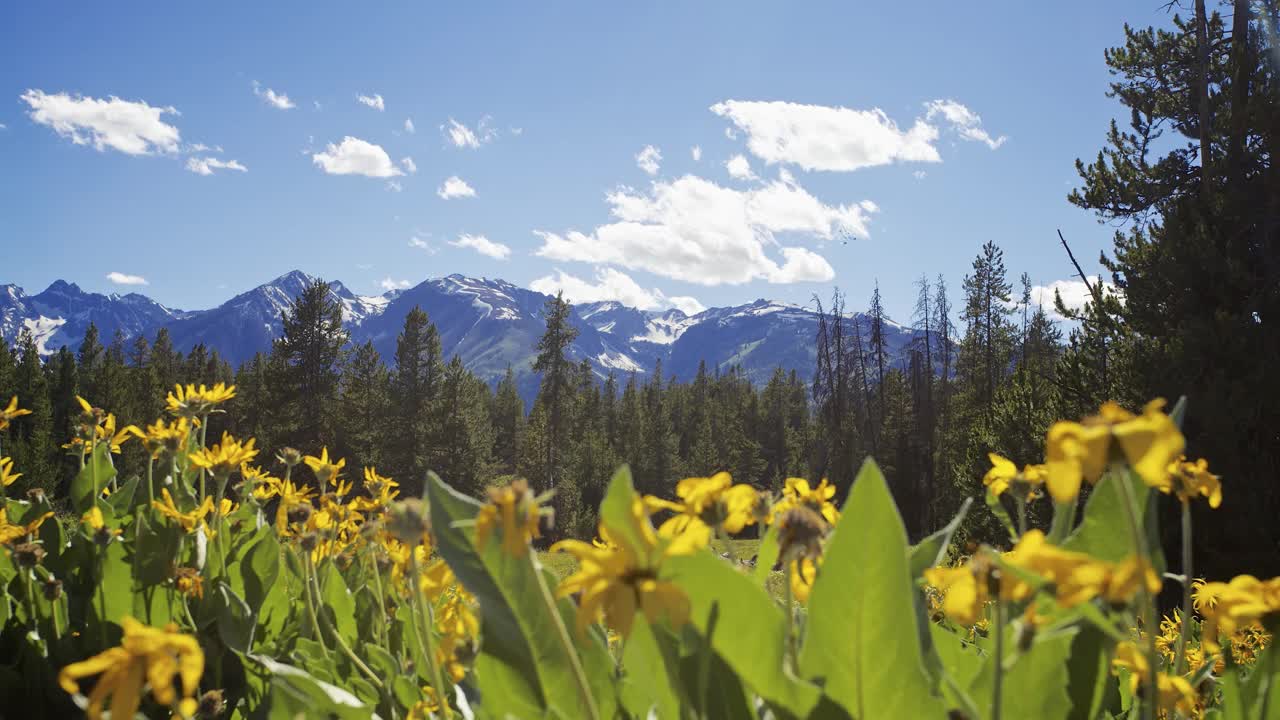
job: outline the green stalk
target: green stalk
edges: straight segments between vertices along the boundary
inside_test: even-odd
[[[208,412],[201,419],[200,450],[207,448],[206,439],[207,441]],[[200,468],[199,489],[200,491],[198,501],[202,503],[206,495],[206,469]]]
[[[1019,494],[1016,498],[1017,511],[1018,515],[1018,529],[1020,537],[1026,533],[1027,525],[1026,499]]]
[[[153,475],[155,461],[155,457],[149,457],[147,471],[147,482],[149,502],[148,507],[151,507],[150,503],[154,503],[155,501]]]
[[[1139,583],[1142,606],[1142,618],[1148,641],[1146,653],[1148,668],[1147,686],[1148,696],[1153,702],[1142,702],[1143,717],[1149,720],[1154,720],[1158,703],[1158,676],[1156,647],[1155,643],[1156,631],[1154,600],[1143,581]],[[1137,500],[1127,474],[1113,471],[1110,475],[1112,480],[1119,483],[1123,494],[1127,520],[1130,527],[1134,546],[1143,562],[1150,564],[1150,555],[1143,529],[1138,518]]]
[[[317,609],[318,597],[313,597],[311,584],[312,566],[309,551],[303,550],[302,564],[304,575],[304,592],[311,620],[312,629],[327,659],[329,652],[319,628],[319,615]]]
[[[581,696],[589,718],[600,720],[599,711],[576,649],[573,644],[567,629],[540,567],[535,552],[526,545],[526,554],[529,559],[530,565],[537,580],[543,602],[554,621],[558,635],[568,657]]]
[[[325,617],[319,616],[322,622],[332,635],[337,645],[359,670],[381,691],[385,690],[384,684],[370,668],[358,658],[336,630]]]
[[[428,669],[431,675],[432,683],[445,718],[452,718],[452,710],[447,697],[442,673],[435,657],[433,636],[434,624],[429,603],[423,595],[419,578],[419,568],[415,554],[411,549],[410,553],[412,573],[410,593],[421,620],[422,628],[422,646],[427,659]]]
[[[795,655],[795,640],[794,615],[791,577],[793,560],[788,560],[782,565],[784,573],[783,584],[783,608],[786,615],[786,620],[784,640],[783,657],[784,667],[789,671],[794,669]],[[802,567],[797,567],[796,572],[802,572]]]
[[[34,583],[31,570],[23,568],[22,572],[25,588],[25,598],[32,631],[39,636],[38,618],[36,605],[34,597]]]
[[[996,603],[995,618],[995,647],[994,652],[995,672],[993,684],[993,692],[991,716],[992,720],[1001,720],[1003,679],[1004,670],[1003,665],[1003,653],[1005,609],[1003,600],[998,598]]]
[[[373,556],[376,552],[374,545],[370,544],[367,548],[366,559],[373,577],[376,595],[379,604],[378,611],[380,637],[384,647],[390,647],[387,627],[386,604],[384,593],[377,564],[377,559]]]
[[[1189,500],[1182,500],[1181,505],[1182,555],[1183,587],[1183,599],[1179,638],[1177,647],[1175,673],[1181,675],[1187,670],[1186,663],[1187,659],[1185,653],[1192,613],[1192,581],[1194,576],[1192,564],[1192,523]]]

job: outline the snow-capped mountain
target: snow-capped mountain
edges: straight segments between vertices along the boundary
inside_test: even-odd
[[[110,295],[84,292],[75,284],[57,280],[41,293],[29,296],[22,288],[12,284],[0,286],[0,337],[13,344],[23,329],[29,330],[42,353],[51,353],[63,346],[78,347],[90,323],[97,327],[102,342],[107,344],[119,329],[127,340],[186,315],[181,311],[168,308],[140,294]]]
[[[809,378],[816,361],[817,314],[803,307],[762,300],[740,306],[708,309],[693,316],[676,309],[644,311],[614,302],[586,303],[573,308],[579,335],[568,351],[573,361],[589,360],[599,375],[649,373],[661,359],[664,374],[690,380],[704,361],[710,369],[740,366],[754,382],[763,383],[779,365]],[[200,342],[235,365],[269,349],[281,332],[281,314],[314,278],[295,270],[205,311],[171,310],[139,294],[119,296],[85,293],[74,285],[59,281],[37,296],[28,296],[14,285],[0,286],[0,337],[13,344],[24,327],[34,333],[43,352],[53,352],[63,345],[77,348],[90,321],[96,323],[105,341],[119,328],[129,338],[167,327],[176,348],[186,352]],[[478,376],[495,383],[510,365],[519,377],[523,396],[533,397],[539,380],[531,370],[545,323],[543,310],[549,296],[499,280],[450,275],[377,296],[358,296],[336,281],[329,283],[331,296],[342,305],[344,321],[353,342],[371,341],[388,364],[394,361],[396,342],[406,316],[415,306],[423,309],[438,328],[445,357],[457,354]],[[911,329],[892,323],[885,327],[894,359],[903,358],[914,334]]]

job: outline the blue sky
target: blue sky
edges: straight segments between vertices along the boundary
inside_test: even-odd
[[[1045,287],[1074,274],[1053,232],[1061,228],[1091,272],[1114,231],[1064,200],[1076,182],[1073,161],[1096,155],[1119,104],[1108,99],[1103,50],[1122,41],[1122,24],[1168,24],[1159,2],[825,3],[450,3],[417,1],[353,4],[277,2],[204,5],[185,3],[8,3],[0,14],[0,234],[0,279],[36,292],[58,277],[102,292],[138,290],[176,308],[206,308],[294,268],[346,283],[359,294],[456,272],[566,291],[579,299],[614,297],[650,307],[736,304],[762,297],[802,303],[838,284],[860,308],[878,279],[891,316],[908,321],[919,274],[946,274],[955,298],[973,256],[988,238],[1003,246],[1012,277],[1023,271]]]

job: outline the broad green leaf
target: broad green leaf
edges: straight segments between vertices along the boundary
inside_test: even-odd
[[[705,697],[690,698],[694,709],[700,709],[700,713],[693,716],[710,720],[755,720],[757,716],[754,710],[754,700],[743,684],[742,679],[718,653],[712,652],[707,656],[698,648],[694,653],[681,658],[678,670],[689,694],[697,693],[699,685],[695,679],[701,677],[705,670],[706,683]],[[829,718],[836,719],[837,715],[820,715],[816,709],[811,717]],[[789,717],[788,708],[779,708],[780,712],[774,716]],[[665,718],[672,716],[652,715],[647,717]]]
[[[1114,472],[1104,475],[1090,495],[1085,506],[1083,520],[1078,530],[1063,543],[1064,548],[1089,554],[1096,558],[1116,563],[1137,553],[1131,529],[1126,494],[1120,483],[1127,483],[1135,499],[1137,518],[1140,527],[1145,528],[1146,543],[1153,556],[1153,563],[1157,572],[1162,573],[1165,568],[1158,532],[1154,494],[1136,474],[1131,472]]]
[[[857,476],[828,547],[809,599],[809,613],[804,646],[799,657],[800,673],[823,683],[824,691],[856,718],[887,717],[940,717],[945,713],[940,699],[934,695],[923,661],[917,630],[905,529],[884,478],[872,460],[866,460]]]
[[[820,695],[818,688],[783,669],[783,656],[786,632],[784,613],[762,587],[749,577],[709,552],[700,552],[693,555],[668,558],[664,565],[664,573],[689,595],[691,610],[690,621],[704,637],[714,612],[717,616],[716,629],[710,640],[713,650],[742,678],[743,682],[768,702],[802,718],[816,706]]]
[[[270,688],[267,694],[268,711],[265,717],[293,720],[298,717],[324,717],[339,720],[364,720],[373,716],[373,710],[348,691],[319,679],[302,669],[275,660],[265,655],[255,654],[247,656],[267,670],[270,678]]]
[[[909,575],[913,580],[922,576],[924,570],[935,566],[944,559],[952,537],[963,521],[972,503],[972,498],[966,498],[957,513],[947,525],[923,539],[916,545],[910,548],[910,560]]]
[[[265,525],[259,533],[259,539],[248,547],[239,563],[240,576],[243,583],[245,601],[253,608],[261,605],[269,592],[274,588],[280,571],[280,548],[273,529]]]
[[[659,718],[679,718],[680,702],[678,692],[674,689],[670,671],[678,667],[673,647],[663,649],[659,639],[642,614],[633,623],[630,635],[625,642],[622,658],[625,673],[622,697],[625,707],[635,717],[648,717],[651,711]]]
[[[123,542],[115,541],[103,549],[97,549],[95,555],[101,559],[99,569],[100,589],[95,590],[89,601],[94,617],[99,621],[104,621],[118,625],[123,617],[133,613],[133,591],[132,570]],[[105,614],[101,611],[105,606]]]
[[[1068,663],[1076,633],[1074,629],[1043,635],[1036,638],[1027,652],[1016,654],[1015,639],[1010,629],[1006,628],[1007,635],[1004,647],[1001,711],[1004,718],[1035,718],[1039,720],[1065,720],[1072,712],[1071,700],[1066,691],[1070,676]],[[968,692],[980,710],[980,718],[992,718],[994,698],[994,678],[996,658],[993,654],[987,657],[982,669],[972,682]]]
[[[1068,717],[1072,720],[1089,720],[1098,716],[1107,703],[1109,694],[1115,693],[1114,677],[1110,671],[1110,660],[1114,641],[1101,629],[1091,624],[1081,624],[1072,642],[1067,670],[1069,679],[1067,687],[1072,707]]]
[[[340,572],[332,562],[326,562],[322,567],[317,569],[318,580],[323,593],[320,599],[321,603],[329,612],[328,621],[340,636],[350,645],[354,645],[357,635],[355,611],[355,601]]]
[[[77,513],[84,513],[100,495],[102,490],[117,473],[111,461],[108,444],[98,444],[91,456],[87,457],[85,466],[72,481],[70,489],[70,500]]]
[[[602,717],[612,717],[615,699],[612,677],[612,660],[597,633],[578,634],[574,629],[574,606],[567,600],[553,601],[574,649],[566,650],[556,619],[548,608],[542,584],[555,582],[550,574],[537,568],[536,554],[531,551],[521,558],[505,554],[496,538],[481,551],[474,545],[474,529],[458,525],[474,519],[478,506],[475,501],[456,492],[432,473],[426,485],[432,523],[439,551],[462,584],[479,600],[482,613],[482,656],[492,659],[485,674],[476,669],[477,682],[486,702],[499,702],[499,695],[514,693],[516,698],[534,697],[539,706],[562,714],[580,712],[583,701],[567,651],[576,651]],[[511,688],[522,680],[528,684],[528,690]],[[506,670],[493,670],[493,665],[504,665]],[[491,683],[503,685],[497,690]]]
[[[116,517],[122,517],[130,513],[136,505],[135,498],[139,483],[139,478],[135,475],[122,485],[105,500],[111,507]]]
[[[767,582],[773,567],[778,561],[779,548],[777,536],[776,526],[770,526],[761,542],[757,551],[756,564],[753,572],[753,576],[757,583],[762,586]]]
[[[173,567],[178,564],[176,555],[183,530],[177,526],[162,521],[156,522],[151,512],[141,512],[135,520],[136,541],[133,545],[134,559],[134,575],[138,585],[144,587],[158,585],[165,582],[172,575]]]
[[[245,653],[252,647],[256,621],[256,615],[247,603],[234,592],[230,586],[220,580],[216,583],[217,627],[219,636],[227,646],[238,652]]]

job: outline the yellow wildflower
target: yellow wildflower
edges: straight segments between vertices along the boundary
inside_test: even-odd
[[[1196,707],[1197,697],[1195,690],[1185,677],[1171,675],[1164,673],[1158,673],[1157,708],[1164,713],[1176,712],[1186,716],[1191,715]],[[1128,670],[1131,693],[1138,696],[1140,686],[1149,682],[1150,664],[1132,640],[1117,644],[1116,655],[1112,663],[1114,667]]]
[[[59,684],[68,693],[79,694],[79,679],[100,674],[88,699],[85,716],[90,720],[101,720],[107,697],[111,699],[110,714],[112,718],[132,718],[140,706],[144,686],[148,687],[157,704],[175,709],[184,716],[194,715],[197,705],[195,697],[204,667],[204,655],[195,637],[178,632],[176,625],[171,624],[162,629],[147,627],[131,617],[124,617],[121,622],[123,633],[121,644],[86,660],[65,666],[59,674]],[[175,687],[175,680],[179,680],[182,688]]]
[[[180,567],[175,569],[174,574],[174,583],[175,587],[180,593],[189,598],[203,598],[204,594],[203,589],[203,581],[199,572],[196,568],[188,567]]]
[[[83,514],[81,518],[81,523],[91,531],[98,531],[105,527],[104,517],[99,507],[95,505],[88,511]]]
[[[1075,498],[1083,479],[1096,484],[1114,454],[1119,454],[1148,485],[1158,487],[1167,481],[1169,465],[1180,456],[1185,446],[1184,437],[1170,418],[1163,411],[1165,400],[1157,399],[1146,404],[1141,415],[1134,415],[1113,402],[1103,403],[1098,414],[1079,422],[1059,421],[1049,428],[1046,441],[1046,480],[1055,498]]]
[[[139,438],[145,448],[153,459],[159,458],[163,453],[175,454],[186,445],[191,429],[191,422],[185,417],[180,417],[168,423],[161,420],[155,421],[144,430],[135,426],[126,426],[125,431]]]
[[[1188,462],[1184,455],[1169,465],[1167,479],[1155,487],[1165,494],[1174,493],[1182,503],[1187,503],[1197,496],[1206,497],[1210,508],[1218,508],[1222,500],[1222,490],[1219,476],[1209,473],[1207,460],[1201,458],[1194,462]]]
[[[177,508],[176,504],[170,493],[168,488],[162,488],[162,501],[152,501],[152,505],[157,511],[175,521],[188,533],[192,533],[199,527],[205,525],[204,518],[214,509],[212,497],[206,496],[201,505],[189,512],[183,512]]]
[[[53,511],[46,512],[26,524],[11,524],[8,520],[6,507],[0,507],[0,544],[11,544],[16,540],[20,540],[35,533],[40,527],[44,521],[53,516]]]
[[[783,496],[772,508],[767,518],[769,525],[785,511],[798,506],[806,506],[819,514],[829,523],[834,525],[839,517],[839,512],[831,501],[836,489],[824,478],[817,487],[811,487],[807,479],[791,477],[785,480]]]
[[[1242,628],[1259,625],[1264,618],[1280,612],[1280,577],[1264,581],[1249,575],[1239,575],[1227,583],[1217,582],[1202,583],[1196,588],[1194,598],[1195,607],[1202,613],[1205,619],[1202,632],[1202,643],[1212,652],[1217,652],[1221,649],[1219,641],[1220,634],[1231,636]]]
[[[438,696],[434,688],[425,685],[420,688],[424,698],[410,708],[407,718],[407,720],[428,720],[437,714],[441,708]]]
[[[237,440],[228,433],[224,432],[220,442],[208,448],[204,448],[190,455],[188,460],[194,467],[210,470],[215,477],[226,477],[255,458],[258,452],[254,447],[255,440],[251,438],[243,442]]]
[[[397,484],[393,479],[379,475],[374,467],[367,467],[363,469],[364,483],[364,489],[369,494],[368,498],[363,496],[353,499],[352,504],[357,511],[374,511],[389,506],[398,497]]]
[[[809,557],[799,557],[791,562],[789,566],[789,580],[791,592],[796,601],[803,605],[806,604],[816,578],[818,566],[821,562],[821,555],[816,561]]]
[[[184,386],[180,384],[175,385],[174,391],[169,393],[166,399],[167,410],[173,415],[194,420],[216,411],[217,406],[234,398],[236,389],[234,385],[228,386],[224,383],[218,383],[211,388],[202,384],[198,386],[191,384]]]
[[[750,485],[733,485],[730,473],[720,472],[709,478],[694,477],[681,480],[676,487],[676,494],[683,502],[677,503],[650,496],[644,498],[649,510],[671,510],[677,514],[665,521],[658,529],[660,535],[671,537],[685,533],[694,533],[702,545],[708,544],[716,531],[732,534],[740,533],[744,527],[755,522],[754,511],[759,495]]]
[[[1039,496],[1038,488],[1045,484],[1048,476],[1044,465],[1026,465],[1021,472],[1013,462],[996,453],[988,453],[992,467],[983,478],[984,485],[989,488],[993,495],[998,497],[1011,489],[1028,502]],[[1061,502],[1069,501],[1072,497],[1060,499],[1055,495],[1055,500]],[[1052,493],[1053,487],[1049,487]]]
[[[475,518],[476,540],[477,548],[483,551],[495,528],[501,529],[503,551],[513,557],[523,557],[527,551],[529,541],[540,536],[539,522],[542,512],[538,500],[533,495],[525,479],[518,479],[505,486],[488,489],[489,502],[480,508]]]
[[[0,457],[0,485],[7,487],[13,484],[18,478],[22,477],[22,473],[12,473],[14,465],[12,459],[8,457]]]
[[[304,463],[314,472],[319,482],[322,492],[326,490],[329,483],[337,479],[345,465],[345,459],[338,459],[336,463],[330,461],[327,451],[327,447],[323,447],[321,456],[307,456],[303,458]]]
[[[29,415],[32,411],[18,407],[18,399],[16,395],[11,397],[8,405],[5,409],[0,409],[0,433],[8,428],[12,420],[22,416]]]
[[[606,624],[628,637],[636,611],[643,611],[650,623],[666,616],[673,626],[681,626],[687,621],[690,608],[688,597],[674,582],[663,578],[662,565],[665,558],[694,552],[698,547],[686,537],[662,538],[654,531],[642,499],[635,498],[627,518],[628,528],[612,528],[603,520],[598,530],[606,543],[612,543],[616,549],[602,549],[591,543],[575,540],[563,540],[552,546],[552,552],[563,551],[575,556],[579,563],[579,569],[560,583],[557,593],[560,597],[581,593],[577,615],[577,626],[580,633],[603,612]]]

